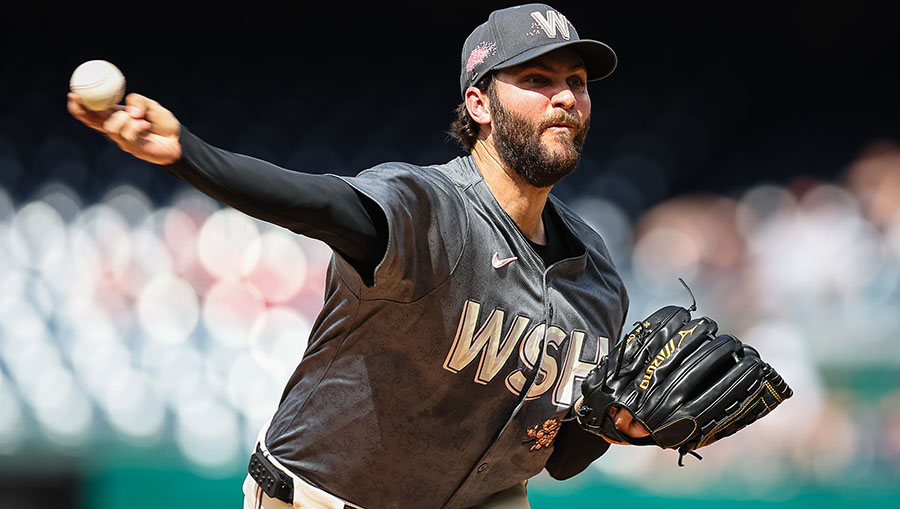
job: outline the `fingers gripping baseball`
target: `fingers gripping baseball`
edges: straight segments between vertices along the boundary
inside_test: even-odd
[[[75,93],[70,92],[67,96],[67,109],[71,115],[84,124],[93,129],[103,132],[103,122],[108,118],[109,114],[107,111],[95,111],[87,109],[80,101]]]
[[[155,101],[140,95],[131,93],[126,98],[124,108],[114,112],[103,124],[104,131],[119,147],[137,157],[155,164],[170,164],[181,158],[181,149],[178,137],[179,131],[178,123],[173,114]]]
[[[123,150],[145,161],[161,165],[173,163],[181,158],[180,133],[180,125],[174,115],[155,101],[139,94],[132,93],[125,97],[125,104],[105,111],[91,111],[82,105],[75,94],[70,93],[68,97],[68,110],[77,119],[89,127],[104,133]]]

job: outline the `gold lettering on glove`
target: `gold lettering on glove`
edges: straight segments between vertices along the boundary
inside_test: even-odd
[[[647,329],[651,326],[650,321],[645,321],[642,323],[636,321],[636,328],[627,336],[626,341],[626,347],[632,341],[642,334]]]
[[[674,337],[663,347],[646,369],[645,373],[639,386],[643,390],[648,390],[651,380],[657,369],[676,351],[680,348],[686,336],[691,334],[698,327],[696,325],[690,329],[686,329],[678,332],[680,339],[676,346]]]

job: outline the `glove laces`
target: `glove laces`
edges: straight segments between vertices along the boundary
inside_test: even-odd
[[[695,457],[699,460],[702,460],[702,456],[701,456],[693,450],[689,451],[679,452],[678,467],[683,467],[684,466],[683,461],[684,456],[688,454],[690,454]]]

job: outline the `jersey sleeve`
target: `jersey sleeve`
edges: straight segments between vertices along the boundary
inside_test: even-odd
[[[611,444],[600,437],[587,432],[580,427],[576,421],[568,421],[563,424],[556,438],[554,445],[554,450],[544,467],[554,479],[563,480],[573,477],[584,470],[595,460],[605,453]]]
[[[355,274],[342,264],[337,264],[341,274],[361,299],[389,299],[407,303],[417,300],[447,280],[459,261],[464,246],[467,224],[467,210],[463,196],[453,182],[437,169],[402,163],[386,163],[365,171],[354,177],[340,177],[356,190],[373,201],[383,211],[387,221],[388,237],[384,256],[376,268],[374,281],[364,285]]]
[[[359,272],[370,278],[375,266],[383,257],[387,235],[387,228],[378,208],[344,181],[332,175],[312,174],[291,170],[248,156],[234,153],[211,146],[182,126],[181,130],[182,158],[174,164],[161,166],[169,173],[213,198],[249,215],[324,242],[352,263]]]

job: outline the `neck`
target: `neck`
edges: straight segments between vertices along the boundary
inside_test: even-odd
[[[534,242],[543,245],[547,242],[545,229],[542,220],[542,213],[548,197],[551,187],[540,188],[534,187],[527,183],[516,171],[505,166],[491,143],[483,138],[479,138],[472,150],[472,156],[490,190],[506,213],[512,218],[524,235]]]

